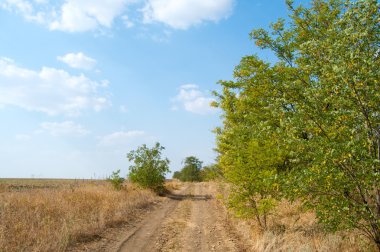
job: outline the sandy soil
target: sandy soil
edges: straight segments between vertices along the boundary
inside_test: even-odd
[[[125,224],[124,226],[108,230],[103,234],[97,240],[77,247],[74,251],[118,251],[122,252],[161,251],[246,251],[244,243],[241,238],[230,224],[224,206],[214,198],[215,192],[215,185],[208,183],[195,183],[184,186],[180,191],[157,202],[156,206],[141,213],[137,219],[132,223]]]

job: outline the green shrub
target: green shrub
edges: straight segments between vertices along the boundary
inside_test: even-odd
[[[111,176],[106,179],[110,182],[111,182],[112,185],[115,190],[121,190],[122,186],[122,182],[123,183],[125,179],[121,177],[120,176],[120,169],[118,170],[113,172]]]
[[[129,167],[130,172],[129,175],[129,179],[133,182],[141,186],[141,187],[151,189],[160,194],[164,192],[165,173],[170,172],[169,167],[169,161],[167,158],[163,159],[161,157],[161,153],[165,148],[158,143],[157,142],[153,148],[148,148],[145,144],[130,152],[127,155],[128,160],[135,163]]]

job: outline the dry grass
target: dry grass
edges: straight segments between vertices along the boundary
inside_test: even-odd
[[[104,180],[77,179],[8,179],[0,178],[0,193],[4,192],[17,191],[27,191],[37,189],[61,189],[66,188],[70,189],[79,187],[85,185],[91,184],[92,185],[104,185],[109,183]]]
[[[258,251],[262,252],[267,251],[324,251],[328,252],[333,251],[377,251],[377,247],[356,231],[338,232],[334,234],[330,233],[326,233],[318,223],[314,212],[302,210],[299,204],[295,203],[292,204],[284,200],[278,204],[273,214],[269,218],[267,231],[261,231],[254,220],[244,220],[233,217],[230,213],[229,220],[233,228],[240,237],[247,242],[246,247],[248,251]],[[229,190],[227,184],[219,184],[217,198],[224,202]]]
[[[172,192],[178,190],[182,187],[183,183],[177,180],[167,180],[165,183],[165,189],[170,192]]]
[[[255,251],[327,251],[376,251],[376,248],[364,237],[359,234],[355,231],[331,233],[326,233],[322,227],[318,223],[315,214],[310,211],[302,211],[298,204],[291,204],[286,201],[281,201],[270,218],[268,230],[264,232],[260,232],[255,224],[251,222],[251,235],[255,237],[253,247]]]
[[[138,213],[139,209],[147,207],[158,198],[150,191],[134,189],[128,185],[128,190],[115,191],[107,184],[91,184],[87,183],[74,187],[66,188],[66,187],[51,189],[40,189],[0,192],[0,251],[64,251],[71,245],[77,242],[94,239],[108,227],[117,225],[127,221]]]

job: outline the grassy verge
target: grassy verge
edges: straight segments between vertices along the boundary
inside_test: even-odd
[[[248,251],[324,251],[328,252],[333,251],[377,251],[376,246],[355,231],[350,231],[331,233],[326,232],[316,219],[315,213],[301,208],[299,203],[293,203],[283,200],[277,206],[268,220],[268,230],[261,231],[254,219],[241,219],[234,217],[234,214],[230,212],[229,220],[232,227],[239,236],[243,237],[245,241],[249,241],[247,248]],[[219,183],[217,197],[223,205],[227,205],[227,201],[229,188],[228,184]]]
[[[2,251],[64,251],[69,246],[77,242],[94,239],[109,226],[113,226],[127,221],[137,213],[139,209],[149,206],[158,197],[153,193],[146,190],[134,189],[128,186],[128,190],[115,191],[107,184],[92,184],[88,183],[69,188],[65,187],[52,189],[48,188],[16,191],[7,190],[0,193],[0,247]]]

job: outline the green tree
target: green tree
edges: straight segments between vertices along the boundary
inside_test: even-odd
[[[173,179],[179,179],[180,181],[181,177],[181,172],[179,171],[175,171],[173,175]]]
[[[220,165],[227,179],[238,189],[235,194],[240,210],[250,205],[246,201],[253,197],[255,202],[246,211],[261,213],[255,210],[263,198],[267,207],[267,199],[285,196],[291,199],[300,198],[305,205],[315,209],[320,220],[330,230],[356,228],[377,244],[380,250],[380,100],[379,70],[380,60],[380,27],[379,3],[375,0],[360,1],[326,0],[313,0],[309,8],[293,6],[292,1],[286,1],[291,13],[289,25],[282,19],[271,25],[271,31],[260,29],[252,31],[251,36],[260,48],[271,50],[277,57],[277,62],[273,64],[267,63],[255,56],[244,57],[234,73],[235,81],[222,81],[223,92],[216,94],[218,101],[214,105],[220,107],[224,112],[223,127],[216,129]]]
[[[267,219],[275,205],[275,200],[279,195],[279,176],[287,161],[287,156],[281,145],[280,141],[283,131],[279,126],[281,120],[279,115],[283,109],[273,95],[273,83],[269,80],[273,75],[270,65],[253,56],[242,58],[241,64],[235,70],[236,82],[228,81],[220,82],[223,87],[223,94],[217,94],[218,101],[215,105],[224,110],[223,128],[217,128],[217,150],[219,154],[219,164],[227,181],[233,185],[228,205],[241,217],[255,217],[259,225],[264,230],[267,226]]]
[[[188,156],[190,157],[186,157],[184,161],[183,160],[184,166],[181,170],[181,171],[176,174],[175,175],[182,181],[191,181],[189,182],[201,181],[201,174],[200,174],[202,166],[202,161],[201,161],[197,158],[193,156]]]
[[[223,174],[221,170],[219,168],[217,164],[211,164],[213,165],[204,166],[200,172],[201,180],[204,181],[209,181],[221,179],[223,178]]]
[[[145,144],[139,147],[135,150],[130,151],[127,155],[128,160],[135,163],[129,167],[129,179],[133,182],[138,184],[144,188],[148,188],[153,190],[158,193],[162,193],[164,190],[165,174],[170,172],[169,167],[169,159],[161,157],[161,153],[165,148],[158,143],[156,143],[154,147],[148,148]]]

